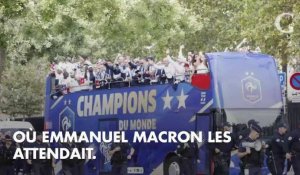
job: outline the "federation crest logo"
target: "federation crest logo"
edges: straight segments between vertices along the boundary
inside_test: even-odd
[[[256,103],[263,99],[262,98],[261,87],[260,80],[253,77],[253,75],[255,74],[251,73],[252,74],[246,73],[247,77],[241,80],[242,86],[242,90],[243,96],[245,101],[252,103]]]
[[[74,130],[75,122],[75,114],[69,107],[65,107],[63,111],[59,114],[59,125],[60,131],[68,131],[70,132]]]

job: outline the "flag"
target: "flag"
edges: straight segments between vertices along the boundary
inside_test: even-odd
[[[210,86],[210,78],[209,74],[195,74],[192,76],[191,83],[192,85],[201,89],[202,90],[208,90]]]
[[[85,79],[84,78],[80,78],[80,83],[79,84],[81,85],[85,83]]]

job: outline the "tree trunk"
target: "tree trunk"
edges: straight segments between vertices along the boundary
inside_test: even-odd
[[[290,54],[288,51],[289,47],[288,49],[288,40],[284,40],[286,41],[282,44],[281,51],[281,57],[280,55],[281,59],[282,63],[281,62],[282,70],[283,72],[287,72],[287,68],[288,60],[290,58],[288,58]]]
[[[281,67],[282,65],[282,70],[283,72],[287,72],[287,66],[288,60],[286,55],[283,59],[282,57],[283,62],[282,60],[282,64]]]
[[[0,48],[0,82],[1,84],[1,79],[3,71],[4,71],[5,65],[6,56],[5,55],[5,49],[4,48]]]

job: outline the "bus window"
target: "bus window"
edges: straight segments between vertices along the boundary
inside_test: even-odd
[[[213,127],[213,131],[221,130],[219,129],[221,128],[223,123],[225,123],[227,121],[226,116],[226,112],[225,114],[224,110],[215,110],[213,113],[213,120],[214,118],[213,122],[214,120]]]
[[[263,135],[262,133],[263,138],[268,138],[273,135],[274,131],[275,128],[278,123],[283,122],[285,121],[283,117],[280,114],[280,109],[274,109],[270,108],[268,109],[225,109],[226,114],[228,122],[232,123],[234,126],[233,130],[234,128],[235,133],[240,133],[240,132],[248,127],[248,121],[252,119],[253,120],[257,121],[263,130]]]

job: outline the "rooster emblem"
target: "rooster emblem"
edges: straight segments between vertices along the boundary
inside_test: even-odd
[[[71,108],[67,107],[59,114],[59,127],[61,131],[73,131],[75,126],[75,120],[74,122],[75,114]]]
[[[262,96],[260,80],[254,77],[252,76],[254,75],[250,75],[241,80],[242,86],[242,93],[245,101],[252,103],[252,104],[255,103],[260,102],[258,101],[262,100]]]
[[[72,126],[71,121],[67,116],[65,116],[62,121],[62,127],[63,131],[68,131],[71,127]]]
[[[247,82],[245,85],[246,90],[250,92],[251,93],[258,88],[257,85],[256,85],[251,82]]]

